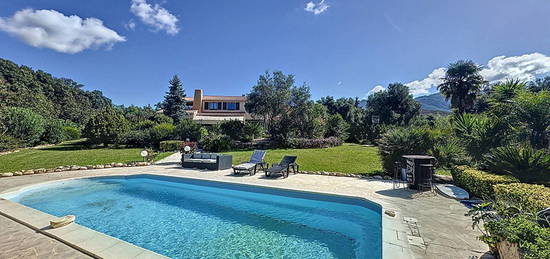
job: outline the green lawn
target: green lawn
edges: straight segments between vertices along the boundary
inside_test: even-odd
[[[68,142],[54,146],[37,149],[28,149],[17,152],[4,155],[0,155],[0,172],[10,172],[30,169],[47,168],[54,168],[59,166],[74,165],[84,166],[89,165],[107,164],[114,162],[121,162],[123,163],[135,161],[143,161],[140,152],[143,149],[133,148],[88,148],[82,145],[81,141]],[[158,153],[156,160],[166,157],[172,153],[168,152]]]
[[[370,147],[354,144],[345,144],[341,146],[331,148],[311,149],[280,149],[268,150],[266,156],[267,163],[279,162],[284,155],[298,155],[298,161],[301,170],[310,171],[319,171],[364,174],[374,174],[381,173],[382,169],[377,147]],[[233,164],[236,164],[248,161],[253,151],[237,151],[235,152],[225,152],[233,156]]]

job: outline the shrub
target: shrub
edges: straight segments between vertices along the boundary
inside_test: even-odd
[[[432,142],[432,139],[428,130],[423,128],[412,128],[395,128],[388,131],[383,135],[379,142],[379,152],[381,156],[384,170],[387,172],[392,172],[394,166],[394,162],[399,160],[402,155],[409,154],[427,154]]]
[[[264,135],[265,130],[260,123],[252,122],[245,122],[244,124],[243,131],[243,135],[241,139],[242,141],[246,141],[248,142],[261,137]]]
[[[152,146],[152,143],[149,130],[131,130],[120,135],[117,141],[118,144],[124,144],[133,147],[148,147]]]
[[[51,119],[46,121],[43,134],[41,138],[41,141],[49,144],[56,144],[68,139],[68,135],[65,135],[64,126],[65,125],[64,121],[57,119]]]
[[[172,118],[161,113],[158,113],[153,116],[153,121],[157,123],[157,124],[168,123],[173,124],[174,122]]]
[[[228,120],[220,123],[219,126],[222,134],[228,135],[231,139],[235,140],[239,140],[243,137],[244,131],[244,125],[246,124],[241,121],[237,120]]]
[[[0,135],[0,152],[12,150],[16,149],[22,145],[19,139],[6,135]]]
[[[495,173],[504,173],[512,175],[517,178],[522,182],[531,183],[540,183],[548,185],[550,184],[550,154],[541,149],[537,151],[530,147],[520,146],[509,146],[505,147],[500,147],[493,149],[490,153],[485,156],[485,166]]]
[[[166,152],[172,151],[176,151],[180,149],[180,147],[184,141],[178,140],[168,140],[164,141],[161,141],[159,145],[160,152],[161,151]]]
[[[206,132],[205,131],[200,129],[203,128],[198,124],[190,119],[182,119],[176,126],[175,131],[174,129],[174,134],[177,139],[184,140],[188,139],[192,141],[199,141],[206,135],[202,135]]]
[[[133,125],[133,129],[140,130],[146,130],[151,128],[158,124],[157,123],[153,121],[149,120],[143,120],[138,122]]]
[[[291,138],[287,139],[285,143],[285,147],[290,148],[325,148],[337,146],[342,145],[342,140],[336,137],[330,137],[328,138],[309,139],[305,138]]]
[[[230,136],[213,133],[210,134],[206,136],[205,136],[201,142],[202,148],[207,151],[214,152],[222,152],[231,150],[232,144],[231,138],[229,137]]]
[[[495,240],[497,242],[506,240],[510,242],[518,244],[523,257],[521,258],[529,259],[550,258],[550,233],[550,229],[541,226],[528,218],[523,216],[507,218],[500,220],[493,220],[489,221],[484,224],[485,228]]]
[[[510,127],[506,119],[495,117],[488,117],[484,115],[474,114],[463,114],[453,117],[453,125],[454,131],[461,141],[469,155],[476,161],[482,160],[483,156],[488,153],[490,149],[501,146],[508,143]]]
[[[328,121],[326,126],[327,128],[325,135],[325,136],[330,137],[336,137],[342,140],[342,141],[346,141],[347,140],[349,136],[349,132],[348,131],[350,127],[348,123],[343,119],[341,115],[337,113],[329,116]]]
[[[469,157],[467,156],[466,152],[457,139],[450,136],[443,136],[437,140],[431,148],[430,152],[437,160],[438,166],[445,169],[449,169],[455,166],[461,165],[465,165],[469,161]]]
[[[81,132],[80,128],[71,126],[63,126],[62,131],[63,129],[63,134],[66,138],[66,140],[72,140],[79,139],[81,136]]]
[[[484,199],[494,199],[495,195],[493,185],[498,184],[503,184],[516,183],[519,181],[517,179],[511,176],[505,175],[498,175],[490,173],[475,169],[465,166],[460,166],[452,169],[451,172],[455,184],[467,190],[471,194]]]
[[[114,143],[119,139],[121,135],[128,131],[128,125],[127,121],[123,115],[119,113],[112,109],[107,108],[91,117],[87,123],[84,129],[84,136],[88,139],[89,143],[94,144],[102,144],[106,145]]]
[[[1,123],[6,130],[5,134],[20,140],[21,144],[27,146],[31,146],[37,144],[44,131],[45,120],[42,116],[27,108],[9,107],[4,110],[0,111],[1,115]]]
[[[171,139],[174,133],[175,127],[173,124],[166,123],[162,123],[155,126],[149,130],[150,136],[150,138],[154,146],[158,146],[161,141]]]
[[[520,183],[514,183],[510,184],[498,184],[493,186],[495,193],[495,199],[497,203],[506,207],[514,207],[520,210],[535,213],[544,209],[550,207],[550,189],[540,185],[536,185]]]

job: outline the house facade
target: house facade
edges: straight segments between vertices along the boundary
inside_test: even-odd
[[[245,111],[246,96],[216,96],[204,95],[202,89],[195,89],[193,97],[185,97],[188,116],[201,125],[213,125],[225,120],[236,120],[243,121],[250,119],[250,115]]]

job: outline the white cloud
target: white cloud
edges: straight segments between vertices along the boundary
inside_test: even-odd
[[[480,72],[484,79],[492,83],[508,79],[532,80],[539,77],[550,75],[550,57],[540,53],[532,53],[519,56],[513,56],[509,57],[503,56],[498,56],[490,59]],[[446,69],[442,67],[434,70],[425,78],[421,80],[416,80],[405,84],[410,88],[410,93],[416,96],[430,93],[442,82]]]
[[[35,47],[44,48],[49,48],[59,52],[68,53],[77,53],[89,48],[94,48],[104,46],[110,48],[115,43],[125,41],[125,38],[114,31],[104,26],[102,21],[96,18],[89,18],[83,19],[75,15],[67,16],[54,10],[42,10],[24,9],[16,12],[12,17],[0,17],[0,30],[4,31],[30,45]]]
[[[132,0],[131,8],[130,9],[133,14],[140,18],[142,22],[152,27],[156,30],[162,30],[169,34],[174,35],[178,33],[179,29],[177,25],[178,20],[177,17],[164,8],[163,8],[158,4],[152,5],[147,3],[146,0]]]
[[[429,90],[433,88],[442,83],[442,79],[445,75],[445,68],[440,68],[433,70],[428,76],[428,77],[421,80],[417,80],[404,84],[409,87],[409,92],[414,95],[420,95],[429,93]]]
[[[316,15],[318,15],[326,11],[330,6],[324,2],[326,1],[324,0],[322,0],[318,3],[317,4],[312,1],[306,3],[306,7],[304,9],[305,11],[310,12]]]
[[[486,80],[493,82],[509,79],[532,80],[538,77],[548,75],[550,72],[550,57],[544,55],[539,53],[532,53],[519,56],[506,57],[504,56],[498,56],[491,59],[481,72],[481,73]]]
[[[135,30],[136,24],[133,19],[130,19],[130,21],[127,21],[129,22],[125,24],[125,28],[128,30],[132,30],[133,32],[134,28]]]
[[[372,94],[377,93],[375,92],[380,92],[384,90],[386,90],[386,88],[381,85],[378,85],[376,86],[369,91],[366,96],[367,97]]]

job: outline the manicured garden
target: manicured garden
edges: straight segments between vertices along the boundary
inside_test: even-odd
[[[341,146],[326,148],[304,149],[278,149],[268,150],[266,154],[266,161],[269,163],[278,163],[284,155],[295,155],[299,157],[297,161],[300,166],[300,170],[311,171],[318,171],[363,174],[377,174],[382,172],[379,154],[376,147],[367,146],[355,144],[344,144]],[[233,156],[233,163],[236,164],[248,161],[253,151],[235,151],[225,153]]]
[[[82,140],[77,141],[65,142],[58,145],[36,149],[26,149],[18,152],[2,155],[0,155],[0,173],[5,172],[11,172],[30,169],[47,168],[54,168],[59,166],[76,165],[81,166],[114,163],[124,163],[136,161],[144,161],[140,154],[143,149],[135,148],[91,148],[84,146]],[[159,160],[171,154],[170,152],[157,153],[155,160]]]

